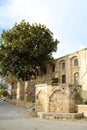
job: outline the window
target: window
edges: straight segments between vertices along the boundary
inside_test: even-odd
[[[37,71],[37,76],[39,76],[39,71]]]
[[[46,73],[46,69],[45,67],[43,72],[44,72],[45,75]]]
[[[65,70],[65,62],[63,62],[62,65],[62,70]]]
[[[52,68],[52,72],[55,72],[55,65],[53,65]]]
[[[52,83],[58,83],[58,78],[53,77],[52,79]]]
[[[74,84],[77,85],[79,84],[79,73],[77,71],[74,75]]]
[[[62,83],[66,83],[66,75],[62,75]]]
[[[78,59],[76,59],[78,58],[74,59],[74,66],[78,66]]]

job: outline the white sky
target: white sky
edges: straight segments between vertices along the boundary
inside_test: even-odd
[[[54,56],[56,58],[73,52],[78,50],[83,47],[87,47],[87,0],[0,0],[0,32],[4,29],[10,29],[15,23],[16,21],[17,23],[22,22],[20,21],[24,19],[27,21],[31,23],[40,23],[45,25],[53,32],[54,36],[54,38],[57,38],[60,42],[58,46],[58,50]]]

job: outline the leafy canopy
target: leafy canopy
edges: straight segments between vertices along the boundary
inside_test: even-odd
[[[37,67],[39,66],[39,67],[43,66],[49,62],[49,61],[53,59],[52,54],[54,51],[55,53],[57,49],[57,45],[59,42],[58,40],[53,38],[53,34],[45,25],[37,24],[36,23],[31,25],[30,26],[29,22],[25,22],[25,20],[23,20],[18,24],[16,23],[13,27],[12,29],[8,30],[3,30],[2,35],[1,33],[0,46],[0,60],[1,74],[5,75],[4,76],[9,74],[10,73],[15,76],[19,79],[21,79],[20,78],[24,80],[24,77],[28,76],[26,75],[30,76],[35,73]]]

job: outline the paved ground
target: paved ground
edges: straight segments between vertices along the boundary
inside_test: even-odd
[[[26,109],[18,107],[12,104],[7,103],[0,100],[0,130],[87,130],[87,121],[82,120],[74,121],[61,121],[55,120],[57,121],[51,120],[42,120],[35,118],[31,117],[26,111]]]

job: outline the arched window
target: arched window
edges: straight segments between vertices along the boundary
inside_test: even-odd
[[[74,66],[78,66],[78,59],[76,57],[74,60]]]
[[[55,63],[52,67],[52,72],[55,72]]]
[[[62,70],[65,70],[65,62],[62,62]]]
[[[79,73],[77,71],[74,75],[74,84],[77,85],[79,84]]]
[[[43,71],[44,73],[45,74],[46,74],[46,70],[47,71],[45,67]]]
[[[62,75],[62,83],[66,83],[66,75]]]

